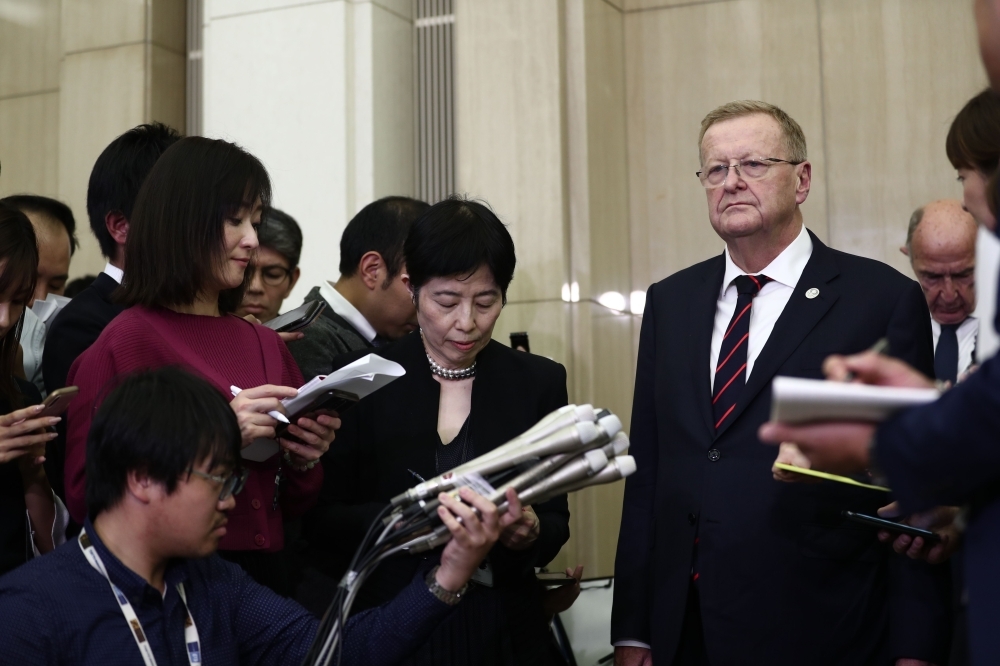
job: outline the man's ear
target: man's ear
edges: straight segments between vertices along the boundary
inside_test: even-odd
[[[383,259],[379,253],[375,251],[369,251],[363,255],[359,263],[358,270],[358,275],[362,281],[369,290],[374,290],[381,287],[385,280],[386,272],[386,267]]]
[[[111,211],[106,214],[105,219],[106,228],[111,236],[118,245],[125,245],[129,223],[128,219],[119,211]]]
[[[909,248],[905,245],[899,247],[899,251],[904,255],[908,257],[910,256]]]
[[[285,293],[284,299],[290,295],[301,275],[300,267],[296,266],[291,272],[289,285]]]
[[[162,485],[158,482],[152,479],[145,470],[130,470],[127,474],[126,483],[127,489],[127,493],[136,500],[143,504],[148,504],[158,495],[162,493]]]

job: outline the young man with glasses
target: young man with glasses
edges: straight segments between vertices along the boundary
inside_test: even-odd
[[[821,363],[829,353],[864,350],[888,337],[890,352],[931,373],[933,364],[928,310],[918,285],[884,264],[830,249],[804,227],[802,206],[810,193],[812,172],[801,127],[781,109],[763,102],[739,100],[713,110],[702,122],[698,177],[706,195],[709,222],[725,244],[724,252],[650,286],[641,329],[630,438],[639,471],[627,480],[617,556],[612,631],[617,666],[733,664],[756,663],[772,666],[945,663],[948,643],[948,571],[896,556],[877,541],[875,530],[853,529],[839,517],[843,509],[873,514],[885,501],[879,494],[838,484],[780,484],[772,476],[773,450],[761,444],[756,431],[771,413],[770,382],[777,375],[822,378]]]
[[[247,473],[239,467],[241,439],[236,419],[224,398],[208,382],[175,368],[163,368],[127,377],[101,404],[88,437],[87,474],[88,517],[78,538],[0,578],[0,661],[21,666],[75,664],[110,666],[144,664],[300,664],[317,632],[318,620],[299,605],[254,582],[239,568],[214,554]],[[443,553],[440,566],[412,583],[386,605],[357,614],[345,625],[343,664],[396,664],[421,643],[461,599],[462,590],[504,527],[520,518],[521,507],[514,494],[509,512],[499,516],[494,505],[476,494],[462,494],[469,507],[442,495],[447,510],[440,514],[454,536]]]
[[[262,222],[258,230],[258,246],[254,262],[255,272],[241,304],[236,313],[240,316],[252,315],[263,323],[275,318],[279,313],[283,302],[289,295],[300,277],[299,263],[303,240],[301,229],[294,218],[280,210],[272,208],[262,214]],[[302,338],[300,334],[293,339]]]

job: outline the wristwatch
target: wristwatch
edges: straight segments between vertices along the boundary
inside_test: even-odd
[[[428,589],[437,599],[450,606],[457,605],[465,594],[468,588],[468,583],[462,586],[459,590],[454,592],[446,589],[439,584],[436,579],[436,574],[440,566],[436,566],[430,570],[425,579]]]

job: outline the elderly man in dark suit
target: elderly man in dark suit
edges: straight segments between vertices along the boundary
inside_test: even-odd
[[[775,451],[758,440],[757,431],[770,412],[770,381],[777,375],[821,378],[821,362],[829,353],[861,351],[886,336],[893,354],[931,373],[934,365],[927,307],[917,284],[884,264],[832,250],[804,227],[800,207],[810,192],[811,168],[801,127],[780,109],[760,101],[730,102],[707,115],[702,124],[700,181],[705,186],[711,224],[727,245],[723,254],[674,274],[649,288],[640,339],[631,439],[639,471],[627,481],[617,556],[612,636],[619,665],[764,664],[771,666],[943,663],[948,647],[948,571],[895,556],[871,531],[843,523],[843,509],[872,512],[885,502],[879,493],[835,484],[781,484],[771,478]]]

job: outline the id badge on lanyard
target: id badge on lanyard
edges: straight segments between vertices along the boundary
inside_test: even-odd
[[[97,550],[90,540],[84,528],[78,538],[78,543],[90,565],[107,580],[124,616],[146,666],[157,666],[157,662],[134,609],[125,595],[111,580]],[[199,666],[202,662],[199,636],[188,606],[184,587],[180,582],[177,586],[177,591],[184,606],[186,617],[184,635],[186,650],[190,666]]]

